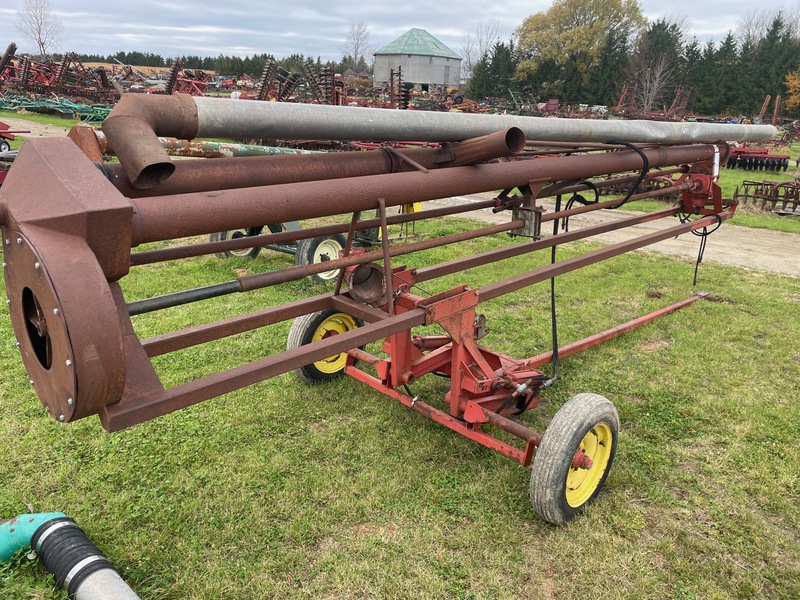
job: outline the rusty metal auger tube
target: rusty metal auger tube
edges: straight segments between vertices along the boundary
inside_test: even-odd
[[[582,179],[614,172],[641,169],[642,158],[636,152],[622,151],[612,153],[563,157],[538,160],[459,167],[427,172],[411,172],[228,190],[222,190],[213,194],[195,193],[173,195],[165,203],[161,197],[135,199],[131,201],[134,206],[132,244],[159,241],[259,225],[264,223],[297,220],[375,209],[378,198],[384,198],[386,206],[398,206],[411,200],[422,201],[527,185],[531,181],[558,181]],[[644,151],[652,167],[711,160],[714,156],[714,145],[694,145],[648,149]]]
[[[446,144],[441,148],[382,149],[365,151],[260,157],[243,157],[209,161],[181,161],[175,164],[174,176],[154,187],[139,189],[128,182],[122,164],[108,164],[101,167],[108,178],[124,195],[131,198],[260,186],[383,174],[418,170],[417,165],[426,169],[467,165],[516,154],[524,148],[525,138],[521,130],[512,127],[492,134],[451,144]]]
[[[183,139],[198,137],[367,140],[376,141],[423,141],[454,142],[486,135],[511,127],[519,127],[527,139],[594,143],[622,139],[631,142],[667,144],[723,141],[762,141],[776,138],[777,128],[768,126],[640,121],[612,121],[425,112],[421,111],[395,111],[337,106],[257,102],[184,96],[129,95],[125,94],[104,123],[102,128],[135,188],[153,187],[171,175],[174,167],[156,136],[172,136]]]

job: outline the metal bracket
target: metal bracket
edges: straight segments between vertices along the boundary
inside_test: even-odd
[[[537,240],[541,238],[541,217],[544,209],[536,204],[537,195],[541,190],[544,185],[544,181],[529,181],[528,185],[519,188],[522,193],[522,201],[521,205],[512,209],[512,220],[522,220],[525,224],[520,228],[509,231],[509,235],[513,237],[516,236],[527,237]]]

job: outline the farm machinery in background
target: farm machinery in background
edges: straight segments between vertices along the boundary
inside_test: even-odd
[[[658,112],[641,106],[643,92],[640,88],[640,77],[635,77],[624,83],[617,106],[611,112],[616,115],[628,119],[649,119],[661,121],[681,121],[686,117],[695,94],[691,88],[679,85],[675,88],[672,101],[669,107],[665,105],[662,111]]]
[[[311,63],[302,63],[298,71],[290,72],[268,59],[258,79],[247,77],[214,80],[204,70],[184,68],[179,59],[174,59],[167,73],[155,79],[128,65],[87,68],[77,58],[75,53],[65,53],[61,62],[37,61],[26,55],[16,56],[16,44],[11,43],[0,60],[0,90],[6,94],[19,94],[18,98],[6,98],[5,109],[21,105],[30,110],[70,114],[87,112],[78,103],[102,103],[113,106],[125,92],[143,92],[153,94],[182,94],[200,96],[224,90],[236,99],[333,105],[351,104],[380,108],[431,110],[459,110],[465,112],[482,112],[477,103],[466,100],[463,94],[433,91],[423,96],[416,91],[413,84],[403,81],[400,67],[393,71],[388,87],[359,90],[364,95],[349,97],[348,81],[336,75],[331,67],[324,65],[317,74]],[[92,118],[91,122],[100,123],[107,112]],[[64,107],[52,105],[55,98],[63,99]]]
[[[726,162],[726,168],[737,168],[750,171],[784,172],[788,169],[790,162],[790,156],[787,154],[777,154],[768,148],[764,147],[753,147],[743,144],[744,145],[732,147],[731,152]]]
[[[101,67],[88,69],[79,61],[74,53],[64,53],[61,62],[37,61],[26,55],[16,56],[16,44],[11,43],[0,60],[0,85],[2,89],[38,95],[54,94],[71,98],[79,98],[89,100],[93,102],[112,103],[119,99],[120,92],[112,84],[106,69]]]
[[[6,123],[0,122],[0,155],[10,151],[10,146],[9,142],[15,140],[15,134],[29,133],[29,130],[12,130]]]
[[[15,140],[15,134],[29,133],[29,130],[11,130],[7,124],[0,122],[0,186],[1,186],[9,172],[12,162],[16,156],[16,152],[11,152],[9,141]]]
[[[173,61],[165,80],[160,83],[128,65],[113,66],[110,70],[102,66],[87,69],[74,53],[65,53],[60,62],[46,61],[37,61],[26,55],[16,56],[16,44],[11,43],[0,60],[0,83],[5,90],[41,95],[55,95],[101,103],[115,103],[124,92],[181,93],[203,96],[210,78],[204,71],[184,69],[179,58]]]
[[[800,216],[800,179],[796,178],[794,180],[784,181],[757,181],[747,180],[743,181],[741,186],[737,186],[733,199],[744,204],[749,204],[762,210],[771,212],[781,215],[787,215]]]
[[[63,424],[96,414],[107,431],[123,429],[293,370],[303,382],[321,383],[345,374],[459,434],[532,469],[529,499],[545,522],[564,524],[598,496],[612,465],[618,444],[619,418],[611,401],[595,393],[578,393],[556,413],[543,435],[517,417],[538,405],[541,393],[561,379],[559,359],[585,350],[696,302],[702,293],[587,338],[559,345],[554,303],[551,314],[552,350],[519,359],[488,348],[490,328],[479,307],[535,285],[639,248],[689,232],[706,235],[733,215],[736,205],[723,199],[715,178],[728,150],[721,137],[758,141],[776,135],[772,126],[691,124],[678,130],[668,124],[404,111],[372,111],[361,108],[126,93],[102,127],[120,163],[97,166],[89,139],[80,149],[69,138],[28,139],[0,193],[0,220],[9,311],[19,350],[34,391],[50,416]],[[344,247],[329,261],[258,272],[255,262],[249,273],[198,288],[165,292],[149,298],[126,298],[119,281],[145,265],[304,239],[310,236],[344,235]],[[272,138],[438,142],[437,148],[171,162],[158,138]],[[245,332],[276,336],[273,325],[291,320],[285,350],[165,388],[150,360]],[[263,291],[262,302],[269,304],[269,287],[336,270],[330,289],[213,322],[204,307],[225,295]],[[612,223],[564,231],[559,225],[571,216],[636,201],[660,192],[640,192],[638,185],[653,176],[652,168],[680,194],[680,204],[646,214],[632,214]],[[485,207],[509,216],[508,222],[489,226],[479,224],[398,244],[389,243],[388,226],[468,213]],[[556,248],[565,243],[673,216],[680,220],[664,229],[556,260]],[[136,316],[182,306],[188,328],[139,339]],[[469,204],[390,215],[389,209],[409,203],[498,190],[497,196]],[[294,221],[312,222],[311,228],[197,242],[197,236]],[[622,198],[572,204],[571,195],[622,182],[631,184]],[[448,391],[414,395],[415,382],[426,375],[440,375]],[[488,163],[489,159],[517,155],[528,137],[551,148],[523,159]],[[448,247],[445,261],[408,266],[418,251]],[[358,232],[377,228],[381,233],[376,247],[355,248]],[[465,242],[493,235],[493,249],[470,254]],[[532,266],[523,258],[540,249],[551,254],[545,266]],[[539,200],[555,196],[556,209],[546,212]],[[486,278],[479,286],[468,282],[480,269]],[[500,274],[496,262],[505,261],[514,275]],[[338,215],[343,219],[324,225],[317,220]],[[588,181],[609,175],[608,184]]]

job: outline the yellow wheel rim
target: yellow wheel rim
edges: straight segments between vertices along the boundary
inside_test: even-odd
[[[315,330],[311,341],[316,342],[324,339],[328,337],[356,329],[358,325],[353,317],[344,313],[336,313],[326,318]],[[344,369],[347,359],[347,354],[343,352],[313,363],[315,368],[322,373],[329,374],[335,373]]]
[[[593,462],[592,468],[587,470],[570,466],[566,481],[566,501],[573,508],[578,508],[587,502],[593,495],[597,489],[608,467],[612,449],[613,439],[611,428],[606,423],[599,423],[588,432],[580,443],[579,447]]]
[[[247,229],[239,229],[235,230],[231,230],[226,232],[226,239],[238,239],[249,236],[249,233]],[[233,256],[240,257],[247,257],[254,248],[245,248],[243,249],[229,250],[228,253]]]

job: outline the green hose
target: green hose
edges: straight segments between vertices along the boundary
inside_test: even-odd
[[[51,513],[24,514],[4,522],[0,523],[0,562],[7,562],[17,551],[30,545],[31,538],[36,530],[45,523],[53,519],[67,517],[64,513],[57,512]]]

